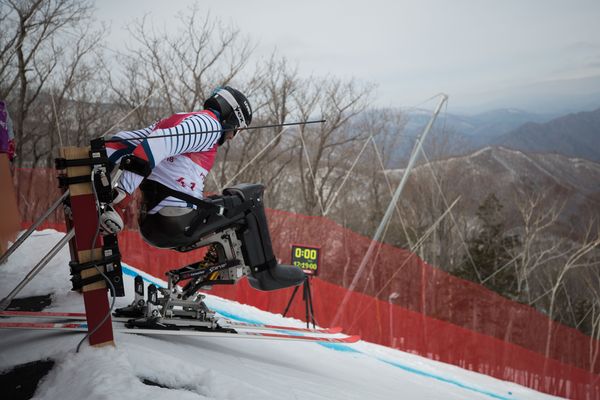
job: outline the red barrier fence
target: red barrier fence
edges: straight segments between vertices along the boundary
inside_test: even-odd
[[[555,322],[528,306],[512,302],[476,284],[459,279],[430,266],[408,251],[381,244],[376,257],[369,265],[356,291],[352,293],[345,309],[341,311],[341,324],[348,333],[359,334],[366,340],[412,352],[556,395],[581,399],[600,399],[600,363],[597,358],[600,343],[578,331]],[[290,247],[293,242],[320,246],[322,250],[321,276],[312,280],[313,301],[317,322],[324,326],[330,325],[347,291],[344,287],[351,281],[370,243],[370,239],[348,230],[325,218],[304,216],[270,209],[268,215],[276,254],[286,263],[290,261]],[[152,248],[144,243],[135,231],[122,233],[120,242],[125,261],[159,277],[166,271],[199,259],[202,254],[198,252],[184,254]],[[40,214],[59,194],[49,170],[17,170],[15,178],[19,185],[19,209],[26,220]],[[244,281],[232,287],[217,287],[212,293],[274,312],[282,312],[291,295],[291,289],[268,293],[254,291]],[[304,306],[297,299],[289,314],[304,320]],[[53,222],[58,222],[63,216],[57,215]],[[387,300],[393,298],[393,305]]]

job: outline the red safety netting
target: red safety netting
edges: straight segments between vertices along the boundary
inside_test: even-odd
[[[322,247],[322,264],[319,278],[311,279],[315,316],[320,325],[329,326],[339,312],[338,322],[347,333],[359,334],[366,340],[412,352],[520,384],[555,395],[584,399],[600,398],[600,363],[597,359],[600,343],[573,329],[552,321],[530,307],[510,301],[478,285],[454,277],[425,263],[412,253],[387,245],[380,245],[375,259],[369,263],[354,292],[350,293],[345,309],[337,310],[353,278],[371,240],[322,217],[311,217],[269,209],[268,214],[275,252],[283,263],[290,263],[290,245],[296,243]],[[200,259],[202,252],[180,253],[155,249],[144,243],[135,231],[130,230],[121,234],[120,243],[125,262],[160,277],[168,270]],[[34,219],[60,194],[53,179],[53,170],[16,170],[20,209],[24,219]],[[283,312],[291,295],[291,288],[267,294],[254,290],[244,281],[232,287],[216,287],[212,293],[274,312]],[[304,320],[305,311],[300,292],[289,314]],[[49,222],[60,223],[62,216],[59,212]]]

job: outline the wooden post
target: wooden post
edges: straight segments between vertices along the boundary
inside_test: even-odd
[[[4,254],[7,249],[8,241],[14,241],[17,234],[20,228],[20,222],[19,211],[10,170],[10,164],[7,153],[0,153],[0,193],[3,193],[0,196],[0,255]]]
[[[102,236],[98,235],[95,243],[93,243],[99,224],[95,198],[91,182],[69,184],[71,212],[73,217],[72,221],[75,232],[74,249],[72,248],[71,254],[76,256],[76,260],[79,264],[102,259]],[[82,289],[88,328],[90,332],[97,328],[108,313],[108,319],[89,338],[89,343],[93,346],[114,345],[112,324],[106,284],[104,280],[85,285]],[[90,148],[65,147],[60,149],[60,156],[68,160],[89,158]],[[91,176],[91,166],[86,166],[66,167],[66,177]],[[99,274],[96,268],[81,271],[81,277],[85,279]],[[105,267],[99,267],[102,271]]]

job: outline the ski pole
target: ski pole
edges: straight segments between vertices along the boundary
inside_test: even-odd
[[[68,243],[70,239],[74,237],[75,232],[72,228],[44,257],[25,277],[9,294],[9,295],[0,302],[0,311],[4,311],[9,306],[11,302],[18,293],[38,274],[59,251]]]
[[[4,253],[0,259],[0,265],[7,261],[10,255],[15,252],[19,246],[38,228],[60,205],[67,197],[69,193],[68,189],[55,203],[51,205],[49,209],[40,217],[33,224],[28,230],[17,239],[9,249]]]
[[[172,137],[185,136],[200,134],[214,133],[221,132],[250,130],[259,129],[278,127],[283,127],[301,125],[305,125],[319,123],[325,123],[327,120],[312,120],[310,121],[293,122],[289,123],[273,124],[257,126],[253,126],[239,129],[233,128],[225,128],[216,130],[212,130],[194,133],[180,133],[146,137],[140,139],[152,139]],[[113,138],[104,140],[105,143],[122,142],[139,138],[130,138],[126,139],[117,137]]]

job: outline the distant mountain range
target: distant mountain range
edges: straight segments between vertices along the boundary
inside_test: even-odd
[[[528,152],[557,153],[567,156],[584,158],[594,161],[600,161],[600,109],[559,116],[548,114],[536,114],[514,109],[499,109],[471,116],[448,114],[441,114],[436,122],[431,136],[436,137],[450,135],[454,141],[462,143],[460,148],[453,148],[447,156],[467,154],[487,146],[498,145]],[[427,112],[408,112],[408,121],[404,132],[413,137],[422,131],[430,117]],[[400,154],[406,154],[407,149],[401,149]]]
[[[485,143],[485,141],[509,132],[526,123],[531,122],[543,123],[551,120],[558,116],[551,114],[536,114],[516,109],[497,109],[474,115],[440,114],[435,126],[438,132],[445,128],[452,129],[456,133],[478,142]],[[418,111],[416,112],[408,112],[408,121],[406,127],[406,131],[410,134],[415,136],[422,131],[431,117],[431,113],[426,111]]]
[[[594,111],[571,114],[543,123],[529,122],[510,132],[495,138],[492,143],[528,152],[559,153],[567,156],[584,158],[595,161],[600,161],[600,108]]]

